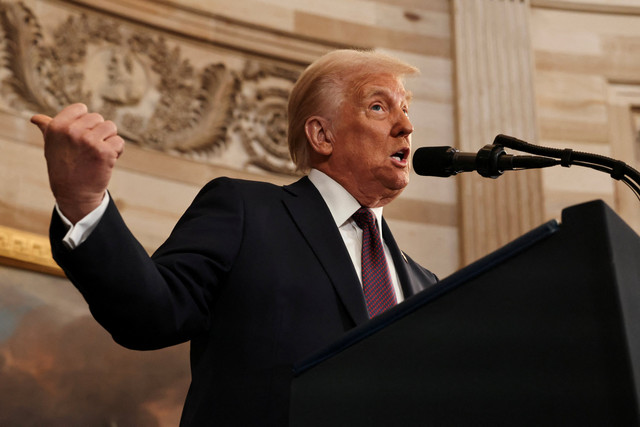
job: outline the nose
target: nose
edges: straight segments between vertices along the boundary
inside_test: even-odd
[[[404,137],[408,136],[412,133],[414,129],[412,124],[408,116],[404,111],[400,111],[396,116],[395,122],[392,128],[392,136],[397,137]]]

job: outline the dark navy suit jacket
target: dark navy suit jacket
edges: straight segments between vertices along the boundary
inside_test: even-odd
[[[97,227],[85,242],[70,252],[61,243],[65,228],[55,213],[50,227],[54,257],[83,295],[97,321],[107,329],[118,343],[133,349],[156,349],[191,340],[192,382],[184,408],[181,425],[283,425],[287,423],[289,390],[292,364],[337,339],[346,331],[368,320],[360,283],[342,239],[328,208],[314,185],[306,177],[291,185],[282,187],[265,183],[219,178],[206,185],[180,220],[168,239],[151,258],[130,233],[112,201]],[[400,252],[388,228],[383,221],[383,236],[392,254],[405,297],[409,297],[435,283],[436,277]]]

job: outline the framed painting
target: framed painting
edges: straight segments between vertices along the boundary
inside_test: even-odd
[[[119,346],[93,319],[85,302],[80,294],[67,280],[51,258],[47,237],[0,226],[0,426],[30,425],[63,426],[78,425],[161,426],[177,426],[190,379],[188,345],[182,345],[151,352],[132,351]]]

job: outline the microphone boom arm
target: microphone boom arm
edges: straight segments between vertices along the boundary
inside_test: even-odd
[[[546,157],[532,156],[511,156],[507,155],[502,145],[494,144],[486,145],[478,151],[476,158],[476,167],[479,174],[484,177],[495,179],[504,173],[505,170],[515,170],[537,168],[543,168],[557,165],[559,162],[555,159]]]
[[[500,147],[507,147],[516,150],[536,155],[560,159],[559,164],[564,167],[569,167],[572,165],[587,167],[607,173],[614,179],[622,181],[633,190],[640,200],[640,172],[622,161],[600,155],[583,152],[575,151],[571,149],[558,149],[538,146],[507,135],[499,134],[494,139],[493,145]]]

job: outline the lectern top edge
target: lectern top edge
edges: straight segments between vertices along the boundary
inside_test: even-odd
[[[515,256],[523,251],[557,232],[561,228],[556,220],[551,220],[537,227],[490,254],[472,263],[449,276],[430,288],[408,299],[378,316],[370,321],[349,331],[338,341],[294,365],[293,374],[297,376],[323,361],[328,359],[382,329],[417,310],[424,305],[462,285],[472,279]]]

